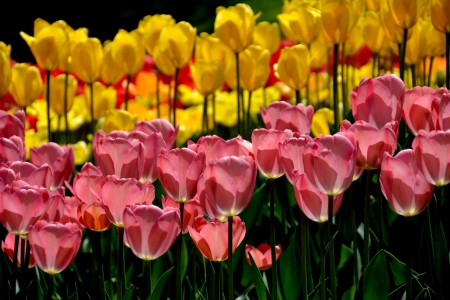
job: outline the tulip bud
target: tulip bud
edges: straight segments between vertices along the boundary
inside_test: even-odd
[[[10,85],[11,80],[12,76],[11,74],[10,59],[11,46],[10,45],[6,46],[7,45],[2,42],[0,42],[0,99],[7,92]]]
[[[450,33],[450,1],[446,0],[431,0],[431,5],[430,3],[431,9],[430,13],[431,17],[431,20],[435,28],[440,31],[446,33]]]
[[[74,45],[78,42],[83,41],[88,39],[88,29],[86,28],[79,28],[78,30],[72,31],[68,33],[69,47],[69,51],[67,51],[65,55],[61,57],[58,68],[62,70],[67,72],[71,70],[72,68],[72,59],[71,55]]]
[[[304,2],[298,5],[295,10],[288,13],[279,14],[277,17],[279,21],[284,34],[293,42],[301,42],[309,46],[318,36],[320,31],[320,27],[319,23],[320,21],[321,15],[320,11],[312,7],[311,7],[309,3]]]
[[[434,27],[432,23],[429,19],[424,22],[422,29],[422,33],[426,38],[426,55],[431,57],[443,55],[445,52],[446,38],[444,33],[438,30]]]
[[[106,114],[107,111],[112,109],[115,107],[117,98],[117,91],[112,87],[106,88],[102,83],[98,82],[94,82],[93,85],[94,93],[93,91],[94,99],[94,105],[93,116],[94,120],[97,120]],[[86,107],[90,107],[91,99],[91,95],[88,84],[84,86],[84,91],[86,103]]]
[[[235,60],[234,54],[230,49],[216,37],[207,33],[203,32],[197,38],[195,48],[195,59],[201,59],[207,62],[215,61],[219,62],[223,71],[225,71],[230,61]]]
[[[92,83],[98,79],[100,75],[100,71],[103,54],[103,49],[100,41],[96,38],[90,38],[77,42],[73,47],[71,53],[73,70],[77,75],[80,79],[87,83]]]
[[[131,75],[135,74],[143,67],[145,53],[142,41],[142,35],[139,31],[135,30],[130,32],[120,29],[116,35],[114,39],[111,51],[112,58],[124,74]]]
[[[397,44],[403,43],[404,29],[397,25],[395,21],[392,13],[388,5],[386,0],[382,0],[384,1],[380,5],[380,11],[379,15],[381,24],[384,29],[386,34],[391,41]],[[409,31],[407,39],[409,39],[411,35],[411,31]]]
[[[148,54],[153,56],[153,52],[156,45],[161,32],[163,28],[167,25],[171,25],[175,24],[175,20],[170,15],[161,15],[156,15],[143,17],[145,18],[139,22],[139,26],[143,34],[143,40],[144,46]]]
[[[423,34],[424,33],[422,29],[424,22],[421,18],[410,30],[412,33],[410,38],[407,43],[406,48],[405,62],[410,65],[414,65],[418,63],[422,59],[426,56],[426,52],[427,40],[428,37]]]
[[[194,82],[196,90],[203,95],[207,96],[212,93],[223,85],[224,81],[224,74],[219,63],[214,61],[210,62],[206,62],[198,58],[195,63],[190,63],[190,68],[193,82]]]
[[[428,1],[426,0],[417,0],[413,1],[407,0],[387,0],[388,5],[394,19],[395,23],[399,26],[404,29],[408,29],[414,26],[425,8]]]
[[[330,42],[334,44],[341,44],[346,40],[350,32],[356,24],[359,16],[358,14],[359,10],[358,1],[354,0],[322,0],[321,15],[321,21],[324,37]]]
[[[363,38],[363,29],[362,18],[360,18],[355,26],[351,31],[346,41],[345,42],[345,47],[344,49],[345,55],[351,56],[355,55],[356,52],[360,50],[363,45],[365,41]]]
[[[369,48],[375,53],[379,53],[381,50],[385,40],[387,38],[382,26],[381,25],[380,20],[378,15],[372,11],[368,11],[365,16],[364,23],[363,33],[363,37]]]
[[[323,39],[323,35],[321,33],[318,38],[312,43],[311,44],[309,49],[310,55],[310,66],[315,69],[319,69],[325,64],[328,62],[328,50],[327,45]]]
[[[271,54],[272,54],[278,50],[280,42],[280,32],[279,27],[277,23],[260,22],[256,25],[254,29],[253,40],[253,44],[260,46],[264,49],[268,49]]]
[[[10,88],[10,92],[19,106],[24,107],[30,105],[38,97],[41,92],[42,88],[42,80],[38,69],[34,66],[30,66],[24,63],[16,64],[11,68],[12,74],[12,78]]]
[[[260,46],[251,45],[239,55],[240,73],[240,81],[244,89],[249,91],[253,91],[264,86],[266,83],[270,70],[269,64],[270,58],[270,54],[269,50],[258,47]]]
[[[299,90],[304,87],[308,80],[310,72],[310,58],[308,49],[302,45],[298,45],[291,47],[282,49],[278,62],[278,66],[277,71],[281,81],[288,85],[291,88],[295,90]]]
[[[112,56],[113,42],[107,40],[104,44],[102,61],[101,63],[100,78],[109,85],[111,85],[115,83],[124,75],[123,71],[113,58]]]
[[[53,111],[60,116],[64,115],[64,94],[65,88],[66,74],[61,74],[55,77],[50,77],[50,99],[54,99],[56,101],[51,101],[50,105]],[[72,108],[77,87],[77,81],[72,75],[68,75],[67,96],[67,112]],[[46,93],[47,89],[45,87],[44,94],[44,98],[47,99]]]

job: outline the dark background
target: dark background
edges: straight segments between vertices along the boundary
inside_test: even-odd
[[[12,46],[11,58],[19,62],[35,62],[28,46],[18,33],[22,31],[33,36],[33,23],[36,18],[41,18],[51,23],[61,19],[65,21],[73,28],[86,27],[89,31],[89,36],[99,38],[102,42],[108,39],[112,40],[120,28],[130,31],[137,28],[139,20],[147,15],[162,14],[171,14],[177,22],[187,21],[197,28],[197,32],[213,32],[216,7],[221,5],[227,7],[242,2],[249,4],[255,13],[261,11],[262,15],[256,22],[265,21],[276,22],[276,17],[281,11],[283,0],[249,0],[245,1],[231,0],[190,0],[186,1],[160,0],[131,1],[123,0],[119,2],[89,1],[61,1],[55,2],[51,5],[44,1],[37,1],[29,2],[14,0],[1,1],[0,10],[0,40]]]

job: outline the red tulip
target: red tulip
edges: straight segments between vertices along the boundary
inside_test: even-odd
[[[402,115],[411,132],[416,136],[420,129],[428,131],[436,129],[437,123],[436,117],[437,117],[436,113],[433,113],[433,107],[437,107],[435,103],[437,96],[434,89],[427,87],[421,87],[417,86],[413,88],[406,90],[404,104],[402,110]]]
[[[316,138],[313,142],[306,145],[303,155],[303,161],[305,173],[312,184],[321,192],[328,195],[336,195],[344,192],[351,184],[353,180],[356,162],[356,149],[349,139],[342,135],[336,134],[332,136],[324,136]]]
[[[197,153],[187,148],[183,148],[181,149],[174,149],[164,154],[159,154],[157,163],[159,178],[164,189],[169,197],[178,202],[185,202],[194,198],[197,190],[197,183],[199,176],[203,173],[205,158],[204,152]]]
[[[31,148],[30,153],[30,162],[38,167],[42,166],[44,164],[48,164],[52,170],[53,174],[53,183],[51,188],[54,189],[63,185],[65,181],[69,181],[72,175],[74,168],[74,154],[73,149],[69,146],[62,146],[62,147],[55,143],[46,143],[36,148]]]
[[[351,93],[350,99],[351,99],[352,112],[355,120],[363,120],[373,125],[378,129],[382,129],[386,123],[394,121],[399,122],[402,114],[402,107],[405,95],[405,86],[402,80],[395,75],[387,74],[376,78],[363,78],[358,86],[355,87]]]
[[[252,139],[253,151],[255,154],[256,163],[259,171],[266,177],[274,179],[280,177],[284,174],[284,170],[281,164],[281,160],[278,149],[278,144],[292,137],[292,132],[289,130],[283,131],[263,129],[255,129],[252,134]]]
[[[431,199],[434,188],[425,178],[417,165],[413,150],[409,149],[399,152],[394,158],[387,154],[382,163],[380,177],[381,190],[393,209],[399,214],[405,216],[413,216],[418,214],[424,210],[428,205]]]
[[[2,241],[2,246],[1,244],[2,249],[12,262],[13,262],[14,258],[14,252],[15,236],[13,233],[9,232],[6,236],[4,241]],[[34,267],[35,263],[33,254],[31,248],[30,250],[30,255],[28,267],[30,268]],[[17,253],[21,253],[22,246],[22,237],[19,237],[19,246],[17,252]],[[20,267],[21,265],[21,255],[17,255],[17,266]]]
[[[26,148],[23,140],[16,136],[13,136],[9,138],[0,138],[0,163],[5,163],[9,161],[12,162],[20,161],[24,161],[26,156]]]
[[[303,160],[303,153],[305,145],[313,141],[311,137],[307,135],[304,135],[297,138],[291,138],[286,140],[278,145],[279,154],[283,168],[287,178],[292,185],[298,175],[304,173]]]
[[[267,129],[284,130],[288,129],[298,133],[308,135],[310,132],[310,127],[315,109],[310,105],[306,107],[303,104],[291,105],[287,102],[281,101],[277,101],[270,104],[266,110],[263,106],[260,107],[261,115]]]
[[[271,248],[269,244],[261,244],[256,248],[250,245],[246,245],[245,248],[246,258],[249,265],[252,265],[249,254],[251,255],[258,269],[265,270],[271,268],[272,266]],[[276,256],[277,261],[282,253],[282,249],[281,245],[276,245],[275,248]]]
[[[183,234],[188,232],[188,226],[192,226],[194,219],[198,216],[203,216],[204,213],[199,201],[195,198],[184,203],[183,217],[182,232]],[[163,209],[168,208],[173,208],[179,212],[180,203],[173,200],[168,197],[161,196],[162,205]]]
[[[25,116],[23,111],[18,111],[13,114],[8,114],[6,111],[0,110],[0,137],[9,138],[13,136],[17,136],[24,141],[25,137]]]
[[[35,225],[30,227],[29,236],[30,245],[33,252],[36,263],[44,272],[51,274],[56,274],[61,272],[68,267],[75,257],[81,244],[81,231],[76,224],[70,223],[65,224],[57,223],[48,223],[45,221],[38,221]]]
[[[228,220],[224,223],[220,222],[218,219],[214,218],[208,221],[200,216],[194,219],[193,226],[189,226],[189,233],[195,245],[205,258],[212,261],[223,261],[228,259]],[[232,254],[244,238],[246,230],[245,225],[238,216],[233,216],[232,233]]]
[[[123,219],[125,234],[129,245],[135,255],[141,259],[146,260],[153,260],[159,257],[165,253],[175,241],[181,230],[180,225],[180,217],[176,210],[170,208],[162,210],[154,205],[138,205],[126,207],[123,213]]]
[[[295,196],[297,203],[304,214],[310,219],[315,222],[321,223],[328,221],[328,196],[315,188],[307,178],[306,174],[300,174],[297,179],[294,183]],[[342,203],[343,193],[333,196],[333,217],[337,213]]]
[[[450,157],[449,153],[450,141],[450,131],[436,131],[426,132],[421,130],[413,141],[412,146],[419,169],[420,169],[428,182],[436,186],[440,186],[447,185],[450,181]]]
[[[173,148],[175,144],[177,133],[178,133],[179,125],[177,125],[175,129],[170,122],[164,119],[155,119],[149,122],[148,121],[136,122],[135,126],[134,131],[141,131],[147,134],[150,134],[154,132],[160,132],[166,144],[167,150],[169,150]]]

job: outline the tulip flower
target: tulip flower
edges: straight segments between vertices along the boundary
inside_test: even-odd
[[[258,46],[252,45],[241,52],[239,56],[240,72],[240,78],[242,86],[245,90],[252,92],[259,88],[264,86],[266,82],[269,75],[270,67],[269,69],[270,52],[266,49],[264,49]]]
[[[103,48],[103,55],[101,65],[100,74],[100,78],[109,85],[116,83],[124,74],[124,72],[120,66],[116,62],[113,58],[112,53],[112,49],[116,47],[114,47],[114,42],[106,41]]]
[[[418,20],[423,11],[426,7],[427,1],[425,0],[410,1],[406,0],[387,0],[388,5],[394,19],[397,25],[404,29],[408,29],[414,26]]]
[[[185,202],[194,198],[197,190],[197,183],[199,176],[203,173],[205,156],[203,152],[198,153],[186,148],[174,149],[158,156],[157,164],[159,177],[161,184],[169,197],[178,202]]]
[[[205,154],[205,160],[206,166],[212,161],[214,161],[219,158],[219,154],[222,149],[226,144],[226,141],[218,136],[215,135],[211,136],[203,136],[198,140],[196,144],[188,140],[188,148],[198,153],[203,151]]]
[[[422,31],[426,37],[426,42],[427,46],[425,47],[426,51],[426,55],[431,57],[440,56],[445,53],[445,43],[446,38],[444,33],[438,30],[433,26],[432,22],[428,19],[423,25]]]
[[[211,94],[223,85],[225,79],[223,71],[219,62],[214,61],[208,62],[198,58],[195,62],[190,64],[191,75],[195,86],[196,90],[204,96],[207,96]]]
[[[247,262],[251,265],[250,255],[251,255],[256,265],[259,270],[263,270],[270,269],[272,265],[271,249],[269,244],[262,244],[255,248],[250,245],[246,245],[245,250]],[[276,259],[278,260],[281,255],[282,251],[282,246],[277,244],[276,249]]]
[[[311,6],[310,7],[310,3],[305,2],[298,4],[295,9],[289,12],[280,14],[277,17],[280,23],[281,28],[284,34],[292,41],[296,43],[300,42],[306,45],[311,45],[317,38],[319,34],[320,30],[320,21],[321,15],[321,11]]]
[[[25,116],[23,111],[18,111],[13,114],[9,114],[1,109],[0,112],[0,137],[9,138],[15,135],[24,140],[25,136],[25,131],[24,133],[25,125]]]
[[[427,39],[429,38],[426,34],[427,32],[423,30],[424,21],[420,19],[412,29],[411,27],[411,36],[406,46],[406,51],[405,62],[410,65],[415,65],[421,60],[425,58],[427,50]],[[415,79],[414,77],[413,82],[414,86]]]
[[[291,47],[287,47],[281,50],[281,53],[278,62],[277,72],[281,81],[288,85],[291,88],[295,90],[299,90],[307,84],[310,72],[310,58],[308,50],[304,45],[298,45]],[[299,104],[299,98],[296,103]]]
[[[21,175],[17,178],[13,179],[15,177],[9,176],[9,180],[4,180],[5,184],[11,185],[13,180],[19,179],[24,182],[32,186],[39,186],[49,190],[53,182],[53,172],[48,164],[44,164],[38,168],[31,163],[25,162],[20,162],[16,161],[9,165],[7,169],[11,171],[16,175]],[[5,171],[6,168],[2,170]]]
[[[252,44],[254,27],[255,27],[255,20],[260,16],[259,12],[255,17],[254,13],[249,5],[241,3],[227,8],[219,7],[215,10],[217,14],[214,25],[214,32],[221,41],[236,53],[240,53]]]
[[[87,40],[88,38],[88,29],[86,28],[78,28],[77,30],[73,30],[70,26],[66,24],[65,29],[66,34],[67,34],[69,45],[69,51],[67,51],[63,57],[61,57],[58,67],[61,71],[67,72],[71,71],[73,67],[72,64],[72,51],[74,47],[75,44],[81,41]]]
[[[74,168],[74,154],[73,149],[69,146],[62,146],[62,147],[55,143],[47,143],[36,148],[32,148],[30,154],[30,162],[36,166],[39,167],[44,164],[48,164],[52,170],[53,174],[53,183],[51,188],[54,189],[63,185],[64,181],[69,181],[72,175]]]
[[[51,274],[56,274],[61,272],[68,267],[75,257],[80,247],[81,241],[81,231],[76,224],[72,223],[63,224],[59,223],[48,223],[45,221],[39,221],[35,225],[30,227],[29,237],[31,249],[32,249],[36,263],[44,272]]]
[[[11,83],[9,90],[15,101],[19,106],[24,107],[29,106],[33,101],[37,99],[41,92],[43,84],[38,68],[34,66],[30,66],[24,63],[20,63],[14,65],[11,69],[12,76]]]
[[[355,55],[357,51],[359,51],[362,47],[365,42],[365,40],[363,37],[363,23],[361,17],[359,20],[350,32],[346,41],[345,42],[345,47],[343,48],[344,54],[344,55],[351,56]]]
[[[189,233],[195,245],[205,258],[212,261],[220,262],[228,259],[228,248],[229,246],[227,241],[228,233],[228,220],[224,223],[220,222],[218,219],[214,218],[208,221],[201,216],[194,218],[193,226],[189,226]],[[232,217],[232,254],[235,251],[244,238],[246,230],[245,225],[238,216]]]
[[[241,136],[237,136],[237,137],[226,141],[225,145],[222,148],[218,153],[218,157],[216,158],[221,158],[227,156],[238,156],[247,155],[253,157],[251,158],[255,158],[254,152],[253,151],[253,147],[252,143],[248,141],[243,139]]]
[[[297,203],[304,214],[311,220],[315,222],[322,223],[328,221],[328,205],[329,197],[325,194],[316,189],[312,183],[308,179],[306,174],[300,174],[297,178],[293,184],[295,196]],[[341,205],[343,197],[343,193],[333,196],[333,216],[336,215]]]
[[[106,112],[104,119],[100,119],[101,127],[105,133],[109,133],[116,130],[130,131],[133,130],[137,117],[136,115],[133,115],[127,111],[115,109],[111,109]]]
[[[10,63],[10,57],[11,47],[10,45],[6,46],[7,45],[2,42],[0,42],[0,98],[4,96],[7,92],[9,88],[12,77]]]
[[[381,25],[382,25],[387,36],[391,41],[397,44],[401,44],[404,39],[404,31],[402,27],[398,26],[394,18],[391,10],[388,5],[387,1],[383,0],[380,4],[380,12],[379,16]],[[411,35],[411,31],[408,31],[407,40]]]
[[[382,48],[386,38],[386,34],[381,25],[379,17],[376,13],[372,11],[368,11],[365,16],[364,21],[363,36],[369,48],[375,53],[379,53]]]
[[[309,134],[310,130],[310,124],[311,124],[314,112],[314,108],[310,105],[306,107],[302,104],[298,104],[294,106],[287,103],[289,102],[277,101],[272,103],[271,103],[267,109],[261,106],[261,115],[267,129],[283,130],[288,129],[298,133],[302,135]]]
[[[294,183],[298,175],[304,173],[303,160],[302,154],[306,145],[311,142],[313,142],[312,138],[307,135],[304,135],[297,138],[291,138],[286,140],[278,145],[279,154],[283,168],[287,178],[292,185]]]
[[[261,47],[265,49],[269,50],[270,54],[274,53],[278,50],[280,42],[280,31],[279,27],[277,23],[261,22],[255,25],[253,36],[253,44]]]
[[[112,87],[105,87],[101,82],[95,82],[93,84],[94,107],[93,112],[93,119],[97,120],[106,114],[108,110],[114,109],[117,99],[117,91]],[[90,107],[91,99],[91,95],[88,84],[84,88],[84,93],[87,107]]]
[[[383,75],[377,78],[363,78],[358,86],[353,89],[350,96],[352,111],[355,120],[363,120],[373,125],[379,129],[382,129],[386,123],[393,121],[399,122],[400,120],[405,91],[405,86],[402,80],[395,75]]]
[[[153,53],[153,59],[155,63],[157,70],[168,76],[173,76],[176,72],[176,68],[173,64],[169,59],[169,57],[164,55],[159,47],[155,47]]]
[[[65,90],[66,74],[61,74],[55,77],[50,77],[50,97],[47,96],[47,88],[44,89],[44,98],[48,98],[56,100],[50,102],[50,106],[55,113],[60,116],[65,116],[64,105],[64,96]],[[68,75],[67,96],[67,111],[70,111],[74,103],[74,99],[78,84],[76,80],[72,75]]]
[[[135,126],[133,131],[141,131],[149,135],[154,132],[160,132],[166,144],[167,150],[171,150],[174,146],[179,127],[174,128],[171,123],[164,119],[155,119],[149,122],[145,121],[140,122],[136,122]]]
[[[131,75],[135,74],[141,69],[144,62],[144,54],[145,56],[144,48],[142,42],[142,36],[137,30],[129,32],[122,29],[120,29],[116,35],[113,42],[112,46],[111,51],[112,58],[124,74]]]
[[[0,138],[0,163],[5,163],[9,161],[12,162],[21,161],[25,161],[26,152],[26,148],[24,142],[20,138],[16,136],[12,136],[11,138]]]
[[[319,33],[319,36],[315,41],[311,43],[309,50],[310,54],[310,67],[315,69],[319,69],[327,63],[328,59],[328,48],[324,40],[323,39],[323,35]]]
[[[2,250],[11,261],[12,263],[14,260],[14,250],[15,236],[13,233],[9,232],[6,236],[4,241],[2,241],[1,246]],[[30,254],[28,268],[31,268],[35,266],[35,263],[33,254],[31,250],[30,249]],[[19,237],[19,242],[17,252],[17,254],[22,252],[22,245],[23,241],[22,237]],[[22,261],[21,255],[17,255],[17,267],[21,267],[21,259]]]
[[[347,39],[348,35],[358,21],[358,1],[350,0],[323,0],[321,7],[321,24],[325,38],[330,42],[334,44],[341,44]]]
[[[148,54],[153,56],[153,52],[159,38],[161,32],[163,28],[167,25],[171,25],[175,24],[175,20],[171,17],[173,16],[163,14],[161,15],[156,14],[152,16],[146,16],[143,20],[139,22],[139,27],[143,26],[142,27],[143,37],[143,42],[146,50]],[[142,21],[142,26],[141,24]]]
[[[416,136],[420,129],[427,131],[431,131],[437,129],[438,124],[437,115],[433,112],[439,105],[437,103],[440,96],[434,89],[427,87],[417,87],[419,86],[406,90],[404,104],[402,108],[402,115],[411,132]]]
[[[59,220],[59,222],[63,224],[70,223],[75,223],[80,229],[84,229],[86,227],[79,221],[78,214],[78,208],[81,204],[79,200],[75,197],[66,197],[68,196],[64,197],[64,209],[63,214]]]
[[[386,155],[381,165],[380,182],[383,194],[389,202],[394,211],[403,216],[413,216],[418,214],[424,210],[428,205],[431,199],[433,192],[433,185],[429,183],[420,170],[415,157],[413,150],[409,149],[400,152],[394,157]]]
[[[195,198],[184,203],[183,210],[183,224],[181,224],[181,230],[183,234],[187,233],[189,226],[192,226],[195,218],[198,216],[203,216],[204,213],[199,201]],[[173,200],[168,197],[161,196],[161,200],[163,209],[170,208],[174,208],[180,214],[180,203]]]
[[[234,59],[233,52],[218,38],[207,33],[203,32],[197,38],[195,46],[195,56],[196,60],[201,59],[207,62],[215,61],[219,63],[221,66],[222,71],[225,71],[229,62]]]
[[[100,76],[100,72],[103,55],[103,48],[101,42],[96,38],[87,38],[89,39],[82,40],[76,43],[73,47],[71,51],[72,63],[73,69],[79,78],[85,82],[91,84],[97,80]]]
[[[444,33],[450,33],[450,1],[446,0],[432,0],[430,4],[430,14],[433,25],[436,29]]]

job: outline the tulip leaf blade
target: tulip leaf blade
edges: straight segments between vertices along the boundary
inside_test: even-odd
[[[154,300],[161,299],[161,295],[167,281],[174,268],[175,267],[172,267],[164,273],[159,279],[149,299],[152,300]]]
[[[256,264],[251,254],[249,252],[249,257],[251,261],[252,265],[252,270],[253,278],[255,286],[255,289],[259,300],[267,300],[267,292],[268,294],[267,288],[265,285],[260,272],[256,265]]]
[[[287,299],[298,299],[300,295],[301,289],[301,284],[298,283],[302,281],[300,263],[301,253],[299,248],[297,239],[295,234],[293,234],[290,241],[289,246],[282,253],[279,259],[279,267],[282,272],[280,272],[281,278],[281,286]]]
[[[126,291],[122,299],[125,300],[129,300],[133,299],[134,289],[135,291],[134,285],[130,284],[130,285]]]
[[[400,261],[393,255],[389,252],[388,251],[384,251],[387,262],[389,265],[391,271],[394,284],[397,287],[405,283],[406,281],[405,277],[406,271],[406,264]]]
[[[375,256],[369,263],[362,276],[361,279],[363,283],[363,299],[367,300],[376,299],[387,299],[389,295],[389,279],[387,269],[385,254],[385,250],[380,250]]]

